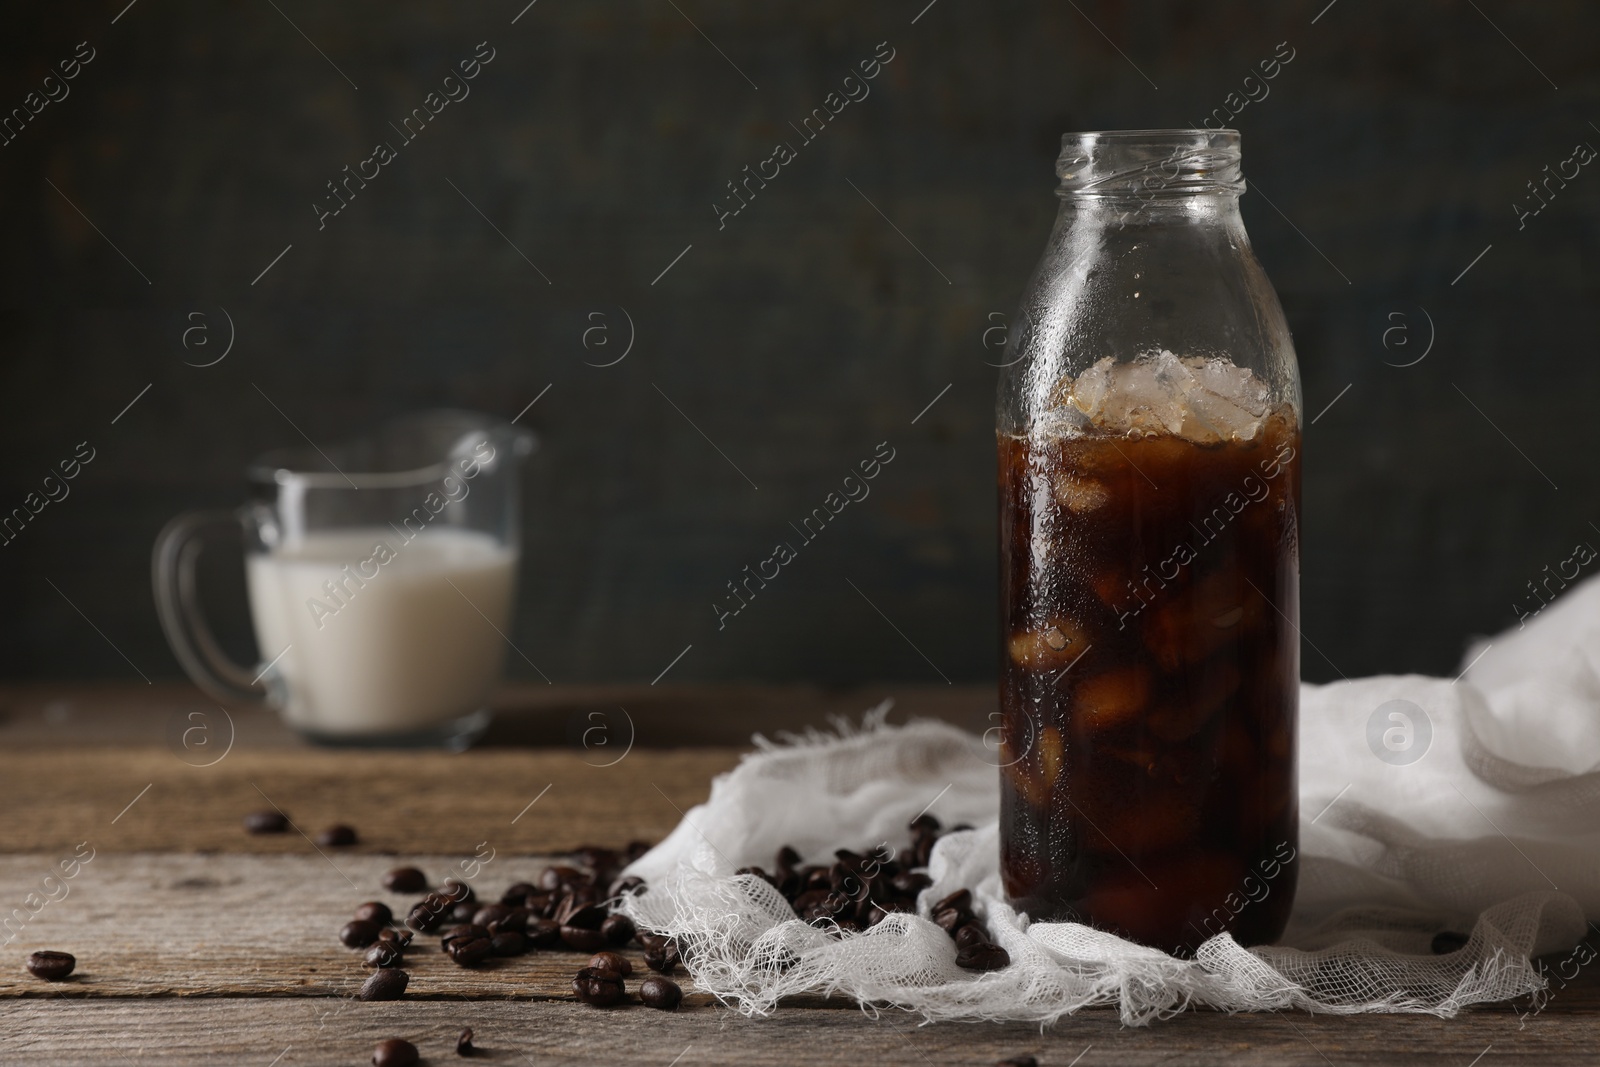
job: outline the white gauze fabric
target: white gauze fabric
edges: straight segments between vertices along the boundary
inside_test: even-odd
[[[998,874],[998,776],[995,753],[978,737],[937,721],[887,727],[882,705],[858,728],[838,720],[835,731],[768,741],[713,784],[709,801],[692,809],[669,837],[628,869],[649,883],[623,905],[639,926],[679,938],[694,984],[748,1015],[771,1013],[784,997],[805,993],[851,995],[865,1007],[896,1006],[929,1019],[1054,1020],[1090,1005],[1117,1005],[1126,1024],[1143,1024],[1185,1009],[1425,1012],[1447,1017],[1472,1004],[1543,993],[1547,983],[1530,957],[1573,948],[1600,906],[1600,588],[1595,577],[1520,629],[1474,646],[1461,680],[1387,676],[1302,688],[1300,719],[1300,882],[1289,929],[1277,946],[1246,949],[1220,933],[1187,961],[1075,923],[1032,922],[1006,905]],[[778,847],[792,844],[807,862],[828,863],[837,847],[865,853],[882,844],[905,851],[909,821],[926,808],[947,826],[965,822],[977,828],[944,836],[933,851],[919,915],[894,914],[863,932],[836,936],[800,920],[775,888],[738,867],[771,866]],[[1006,969],[978,974],[957,968],[953,940],[926,916],[931,903],[960,888],[973,889],[974,909],[1013,961]],[[1435,956],[1429,943],[1439,931],[1471,932],[1460,950]]]

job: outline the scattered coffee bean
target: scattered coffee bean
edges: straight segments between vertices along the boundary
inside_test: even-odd
[[[968,909],[951,907],[936,911],[933,916],[933,921],[953,937],[958,929],[976,921],[974,914]]]
[[[590,968],[611,970],[626,978],[632,974],[632,967],[630,961],[618,953],[610,951],[603,951],[594,954],[588,962]]]
[[[549,948],[555,946],[560,940],[560,925],[552,920],[548,919],[538,919],[529,923],[526,932],[530,947],[537,948]]]
[[[1005,968],[1010,964],[1010,957],[1006,950],[997,945],[985,942],[957,950],[956,965],[969,970],[990,971]]]
[[[451,917],[454,922],[464,924],[471,923],[478,909],[476,902],[468,900],[456,903],[451,911]]]
[[[437,930],[445,921],[454,905],[439,893],[430,893],[415,905],[408,914],[407,925],[420,932],[431,932]]]
[[[493,946],[487,931],[480,927],[469,927],[450,932],[441,940],[442,947],[451,960],[461,966],[472,966],[485,960],[492,954]]]
[[[568,947],[576,951],[592,953],[600,949],[606,944],[606,940],[598,930],[563,924],[559,928],[560,940]]]
[[[607,893],[608,897],[614,898],[633,893],[641,895],[645,892],[645,883],[641,877],[631,875],[619,878],[611,883]]]
[[[31,953],[26,960],[26,969],[35,976],[50,981],[59,981],[71,974],[75,966],[76,960],[72,954],[58,951],[45,950]]]
[[[456,1045],[456,1052],[458,1056],[469,1057],[475,1054],[476,1050],[473,1044],[473,1030],[469,1027],[463,1029],[459,1034]]]
[[[491,944],[491,955],[498,957],[513,957],[525,954],[528,950],[528,942],[526,937],[522,932],[514,930],[499,930],[492,933],[490,940]]]
[[[996,1062],[992,1067],[1038,1067],[1037,1059],[1033,1055],[1025,1054],[1020,1054]]]
[[[354,918],[374,923],[381,927],[389,926],[393,919],[393,913],[388,906],[380,902],[367,902],[359,906],[354,913]]]
[[[244,817],[243,824],[246,831],[252,834],[269,834],[286,832],[289,827],[289,821],[285,815],[276,810],[251,812]]]
[[[663,1010],[675,1010],[682,1000],[682,991],[678,984],[668,978],[657,975],[650,975],[643,979],[639,987],[640,1000],[647,1006]]]
[[[501,904],[508,906],[519,906],[524,904],[526,898],[539,892],[536,886],[527,882],[518,882],[510,886],[501,897]]]
[[[379,1042],[375,1047],[371,1062],[377,1067],[414,1067],[420,1062],[417,1047],[408,1041],[396,1038],[390,1038]]]
[[[574,978],[572,984],[577,999],[582,1002],[601,1007],[610,1006],[620,1002],[626,993],[622,976],[612,971],[587,967],[580,970]]]
[[[476,908],[475,912],[470,921],[477,926],[489,927],[495,923],[501,922],[513,914],[514,908],[502,905],[485,905]]]
[[[663,943],[646,949],[644,955],[645,963],[653,970],[665,975],[672,974],[680,962],[680,953],[676,941],[669,940]]]
[[[422,892],[427,887],[427,879],[419,868],[406,866],[394,868],[384,874],[382,881],[383,888],[400,893]]]
[[[352,948],[359,948],[368,946],[377,941],[381,927],[375,922],[357,919],[347,923],[342,927],[339,933],[339,939],[346,946]]]
[[[894,876],[891,883],[896,891],[904,895],[914,897],[932,884],[932,880],[926,873],[905,871]]]
[[[1431,943],[1431,951],[1437,955],[1442,955],[1452,953],[1464,947],[1469,940],[1468,935],[1449,931],[1444,931],[1435,935]]]
[[[978,924],[974,922],[961,927],[956,931],[955,940],[958,949],[964,949],[980,944],[989,943],[989,937],[983,928]]]
[[[614,945],[624,945],[634,937],[636,930],[633,922],[628,916],[618,913],[609,916],[603,921],[600,927],[600,932],[606,941]]]
[[[410,944],[413,934],[408,930],[402,930],[391,927],[387,927],[379,931],[378,938],[380,942],[393,942],[402,948]]]
[[[949,909],[970,911],[972,902],[970,890],[966,889],[961,889],[943,898],[934,904],[930,910],[935,913]]]
[[[556,866],[548,868],[541,873],[539,880],[539,886],[546,890],[555,890],[562,889],[585,880],[582,873],[574,868],[566,866]]]
[[[358,839],[356,832],[353,828],[342,824],[337,824],[319,832],[316,838],[316,845],[323,847],[343,847],[356,844]]]
[[[464,882],[454,878],[447,878],[436,891],[453,903],[471,902],[476,900],[475,893],[471,886]]]
[[[409,982],[409,974],[402,969],[392,968],[379,968],[364,982],[359,991],[358,998],[364,1001],[388,1001],[401,999]]]
[[[390,940],[380,940],[370,947],[364,957],[364,963],[367,967],[376,968],[388,968],[398,966],[403,957],[404,947],[399,942]]]

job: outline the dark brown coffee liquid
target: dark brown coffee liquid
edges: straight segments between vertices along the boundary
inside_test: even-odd
[[[1009,899],[1034,919],[1083,922],[1185,956],[1211,935],[1227,929],[1243,945],[1269,943],[1282,934],[1294,895],[1298,822],[1295,730],[1299,678],[1298,591],[1299,432],[1292,411],[1280,407],[1249,441],[1200,444],[1170,434],[999,440],[1003,642],[1001,780],[1002,875]]]

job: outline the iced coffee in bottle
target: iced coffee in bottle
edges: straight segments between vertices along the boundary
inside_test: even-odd
[[[1299,388],[1294,355],[1280,306],[1249,246],[1237,206],[1242,189],[1237,132],[1198,130],[1068,134],[1058,163],[1063,209],[1010,336],[998,418],[1001,580],[1001,866],[1008,899],[1036,920],[1079,921],[1184,956],[1221,931],[1247,946],[1275,941],[1286,924],[1295,889],[1298,815],[1295,732],[1298,688]]]

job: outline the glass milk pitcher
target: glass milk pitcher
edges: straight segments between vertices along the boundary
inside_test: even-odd
[[[235,512],[182,514],[167,525],[154,546],[154,592],[161,624],[177,657],[195,683],[222,703],[265,701],[299,733],[324,744],[466,746],[488,726],[488,693],[500,678],[520,559],[518,467],[535,445],[532,433],[486,415],[436,410],[394,422],[370,438],[326,450],[308,448],[267,453],[248,469],[249,502]],[[194,567],[207,535],[243,531],[249,607],[261,662],[247,668],[223,654],[199,610]]]

